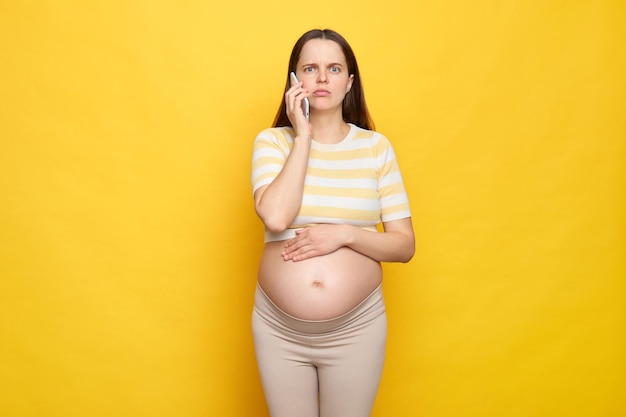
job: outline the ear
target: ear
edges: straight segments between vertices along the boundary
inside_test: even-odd
[[[349,93],[352,87],[352,86],[354,79],[354,74],[350,74],[347,86],[346,93],[347,94]]]

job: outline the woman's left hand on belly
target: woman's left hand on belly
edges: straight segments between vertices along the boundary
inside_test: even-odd
[[[348,231],[349,226],[344,225],[326,224],[322,224],[297,230],[295,237],[286,241],[282,254],[285,261],[299,261],[328,254],[334,252],[345,245],[349,238]]]

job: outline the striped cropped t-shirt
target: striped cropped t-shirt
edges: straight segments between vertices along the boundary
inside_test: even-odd
[[[350,131],[342,141],[336,144],[324,144],[312,141],[305,181],[301,208],[293,223],[285,232],[279,233],[265,232],[265,242],[283,240],[293,237],[296,229],[319,224],[348,224],[375,231],[378,223],[410,217],[410,211],[408,199],[392,145],[386,137],[374,131],[366,130],[350,123]],[[254,141],[251,178],[253,191],[272,182],[281,171],[293,145],[294,131],[291,127],[268,128],[260,133]]]

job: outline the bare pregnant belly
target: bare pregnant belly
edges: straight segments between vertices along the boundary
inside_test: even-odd
[[[323,320],[335,318],[351,310],[375,290],[382,280],[382,271],[379,263],[363,255],[348,248],[342,248],[330,254],[296,262],[283,260],[281,253],[285,242],[266,243],[259,270],[258,282],[262,289],[277,306],[289,315],[306,320]]]

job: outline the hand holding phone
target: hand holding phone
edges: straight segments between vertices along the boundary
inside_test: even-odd
[[[302,101],[302,109],[305,116],[307,122],[309,122],[309,110],[310,106],[309,103],[309,99],[305,96]],[[291,78],[293,86],[299,82],[295,73],[293,71],[289,74],[291,74]]]

